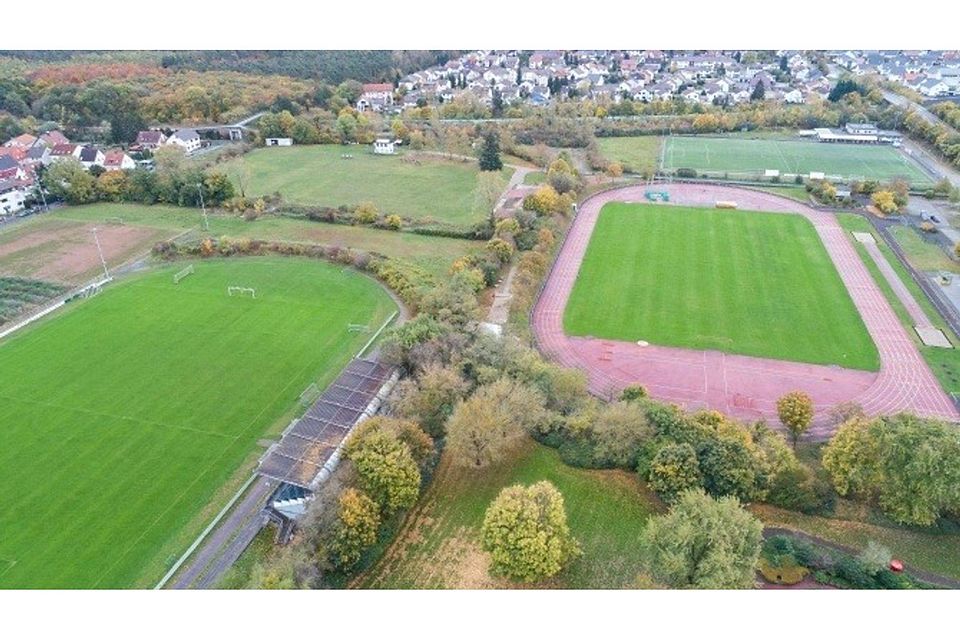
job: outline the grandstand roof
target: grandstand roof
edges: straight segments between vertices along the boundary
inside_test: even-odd
[[[284,433],[280,441],[271,448],[261,462],[258,473],[263,476],[312,490],[312,484],[331,456],[394,372],[393,368],[371,360],[354,359],[301,418],[293,423]]]

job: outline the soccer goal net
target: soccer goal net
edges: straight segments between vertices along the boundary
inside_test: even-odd
[[[315,402],[322,392],[316,383],[311,383],[301,394],[299,398],[299,403],[303,406],[307,406]]]
[[[173,279],[174,284],[178,284],[185,278],[190,275],[194,273],[194,266],[191,264],[174,274]]]
[[[239,286],[229,286],[227,289],[228,296],[232,297],[237,296],[248,296],[252,298],[256,298],[256,291],[254,288]]]
[[[348,331],[352,333],[366,333],[370,331],[369,325],[357,324],[350,323],[348,326]]]
[[[124,225],[123,217],[108,217],[104,219],[106,224],[117,225]]]

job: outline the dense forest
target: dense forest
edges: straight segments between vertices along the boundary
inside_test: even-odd
[[[235,71],[268,75],[280,75],[319,80],[334,84],[350,79],[366,82],[393,81],[397,75],[401,75],[436,64],[443,64],[456,52],[435,51],[399,51],[377,50],[321,51],[222,51],[194,51],[172,52],[162,56],[161,63],[164,68],[187,69],[199,71]]]

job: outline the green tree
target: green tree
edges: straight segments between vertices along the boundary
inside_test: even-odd
[[[481,171],[500,171],[503,167],[503,163],[500,157],[499,139],[496,133],[492,131],[488,131],[483,136],[483,140],[480,152],[479,164]]]
[[[335,565],[345,570],[349,570],[359,562],[363,552],[375,543],[381,520],[378,504],[363,492],[353,488],[347,488],[339,496],[338,521],[332,546],[332,559]]]
[[[491,554],[491,572],[519,581],[534,582],[554,576],[581,553],[579,545],[570,532],[562,495],[550,482],[542,481],[527,487],[520,485],[504,488],[487,509],[481,530],[483,548]]]
[[[796,391],[785,394],[777,400],[777,410],[780,421],[787,429],[790,435],[795,450],[800,437],[809,429],[814,413],[813,402],[809,395],[801,391]]]
[[[708,496],[700,489],[683,493],[667,514],[651,518],[643,533],[642,541],[647,571],[660,582],[674,588],[717,589],[744,589],[753,587],[762,538],[762,523],[741,507],[740,502],[734,497],[715,499]]]
[[[411,507],[418,497],[421,479],[420,471],[408,445],[404,443],[394,434],[378,431],[363,437],[354,436],[356,441],[348,445],[346,450],[347,456],[355,465],[358,475],[358,483],[361,489],[377,503],[383,513],[388,515],[398,510]]]
[[[761,101],[765,99],[765,95],[766,89],[764,82],[760,81],[761,82],[757,82],[750,96],[750,101]]]
[[[457,465],[479,468],[501,460],[523,437],[525,433],[538,425],[544,416],[544,399],[541,393],[517,381],[504,378],[480,387],[471,397],[457,405],[447,424],[446,448]]]
[[[669,443],[660,447],[654,456],[649,468],[647,478],[652,488],[661,498],[670,503],[675,502],[685,491],[701,487],[702,479],[696,453],[693,447],[687,443]]]
[[[47,192],[57,199],[62,199],[72,205],[86,204],[97,200],[97,182],[95,177],[88,172],[80,162],[74,159],[59,160],[51,166],[43,175],[43,185]]]
[[[429,434],[436,438],[445,436],[445,423],[453,412],[456,403],[463,399],[469,389],[469,385],[455,368],[442,366],[438,364],[429,364],[417,378],[407,378],[399,383],[394,395],[393,408],[400,416],[418,421]]]

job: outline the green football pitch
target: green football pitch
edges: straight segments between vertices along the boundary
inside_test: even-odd
[[[373,202],[382,213],[393,213],[416,219],[428,219],[460,226],[467,226],[485,220],[486,214],[475,210],[475,193],[480,172],[476,162],[465,162],[421,155],[413,159],[407,151],[393,156],[374,155],[366,146],[318,145],[305,145],[286,148],[265,148],[255,150],[222,166],[236,184],[244,183],[246,194],[265,195],[279,192],[288,202],[324,206],[354,205],[367,201]],[[504,188],[513,170],[507,168],[503,170]]]
[[[175,286],[171,278],[182,264],[131,277],[0,342],[0,431],[0,491],[3,497],[0,525],[0,588],[111,588],[152,586],[207,522],[213,500],[255,454],[258,439],[279,430],[309,383],[328,384],[370,336],[348,331],[348,322],[378,327],[397,308],[384,289],[367,277],[321,261],[272,258],[197,262],[194,273]],[[231,285],[255,288],[256,298],[226,295]]]
[[[783,173],[807,175],[811,172],[822,172],[828,176],[885,180],[904,177],[913,185],[929,184],[930,180],[922,171],[893,147],[888,145],[867,145],[833,144],[803,141],[686,136],[672,136],[667,139],[663,162],[665,169],[672,170],[682,168],[694,169],[701,172],[738,174],[761,174],[768,169],[775,169]]]
[[[699,349],[715,349],[739,354],[876,371],[880,365],[877,351],[854,304],[811,223],[801,216],[672,206],[611,203],[602,209],[565,311],[564,326],[567,334]]]

